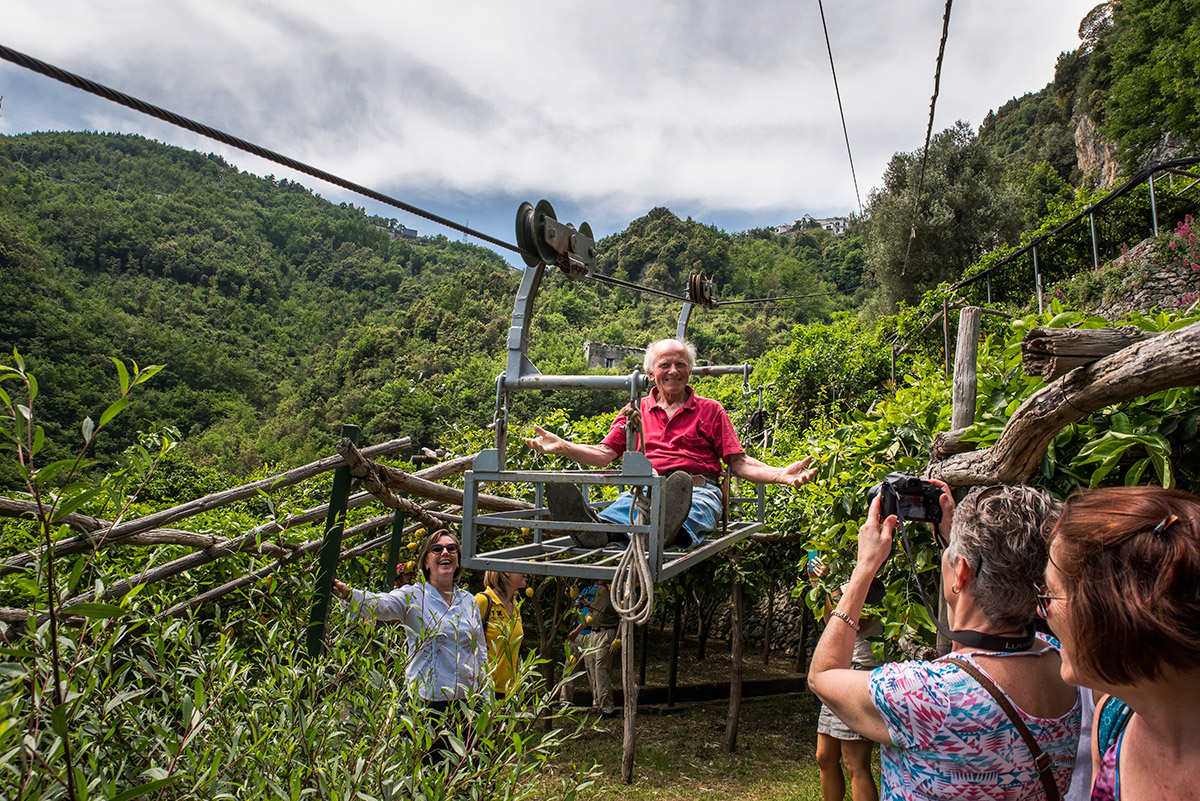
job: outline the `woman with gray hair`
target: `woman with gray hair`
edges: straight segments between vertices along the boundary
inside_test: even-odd
[[[854,643],[868,587],[890,553],[897,517],[880,520],[879,498],[874,501],[859,532],[858,561],[815,652],[809,674],[809,686],[838,717],[862,736],[880,743],[884,798],[933,799],[965,797],[1059,799],[1069,783],[1080,727],[1079,694],[1059,677],[1061,661],[1057,641],[1036,636],[1033,627],[1037,606],[1037,585],[1048,561],[1043,527],[1055,520],[1061,505],[1047,494],[1024,486],[999,486],[972,490],[956,508],[947,485],[935,481],[942,488],[940,538],[945,544],[941,565],[952,653],[936,660],[891,663],[867,673],[850,669]]]

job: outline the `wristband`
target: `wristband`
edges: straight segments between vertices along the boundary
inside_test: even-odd
[[[860,629],[859,623],[853,620],[845,613],[835,608],[831,613],[834,616],[841,619],[855,631],[858,632]]]

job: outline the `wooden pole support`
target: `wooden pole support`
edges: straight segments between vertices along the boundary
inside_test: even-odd
[[[307,653],[311,659],[324,653],[327,618],[331,602],[332,585],[341,548],[351,481],[350,465],[344,465],[335,469],[330,501],[325,527],[324,543],[321,550],[312,606],[306,636]],[[357,440],[359,429],[357,425],[345,424],[342,428],[342,437],[352,442]]]
[[[636,739],[636,720],[638,687],[636,683],[634,649],[631,645],[634,634],[634,627],[630,620],[622,619],[618,629],[622,642],[621,655],[624,719],[623,720],[623,743],[621,773],[622,782],[628,784],[632,782]]]
[[[736,749],[743,685],[743,584],[736,576],[733,581],[731,606],[732,612],[730,636],[731,640],[731,666],[729,710],[723,747],[724,753],[733,753]]]

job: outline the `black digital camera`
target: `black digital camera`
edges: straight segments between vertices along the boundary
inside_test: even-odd
[[[906,522],[929,522],[935,526],[941,522],[942,512],[940,503],[941,487],[921,479],[913,474],[895,472],[887,475],[883,481],[869,489],[867,495],[868,508],[877,496],[882,496],[879,518],[881,522],[891,514]]]

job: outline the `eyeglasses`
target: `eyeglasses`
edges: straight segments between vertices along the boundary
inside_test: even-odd
[[[441,553],[444,551],[451,554],[457,553],[458,549],[457,544],[451,543],[445,544],[437,543],[429,546],[429,551],[433,553]]]
[[[1048,618],[1049,602],[1055,600],[1066,600],[1061,596],[1049,595],[1047,589],[1043,586],[1035,583],[1034,585],[1037,601],[1037,610],[1039,615],[1044,619]]]

